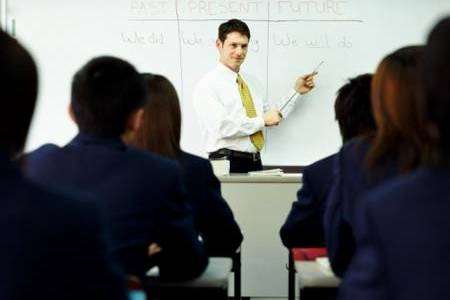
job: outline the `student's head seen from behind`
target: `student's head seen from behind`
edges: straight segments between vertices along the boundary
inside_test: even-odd
[[[377,130],[370,150],[367,156],[368,165],[373,168],[386,165],[394,161],[400,171],[408,171],[414,169],[420,161],[420,153],[424,124],[424,111],[423,91],[421,87],[421,66],[424,50],[424,46],[408,46],[397,50],[385,57],[378,66],[372,81],[372,107],[377,126]]]
[[[22,46],[13,38],[6,33],[0,30],[0,86],[2,106],[2,114],[0,118],[0,151],[12,158],[20,153],[23,149],[27,136],[37,97],[38,82],[37,69],[33,59],[26,49]]]
[[[143,123],[127,142],[132,144],[139,148],[147,150],[173,159],[177,159],[180,153],[181,117],[180,105],[176,90],[170,81],[164,76],[149,74],[142,74],[148,88],[150,101],[144,106]]]
[[[134,126],[135,117],[146,102],[148,98],[147,89],[141,76],[132,65],[125,61],[118,58],[105,56],[92,59],[86,64],[75,74],[72,82],[71,103],[71,111],[80,132],[92,135],[99,137],[110,138],[120,137],[126,130],[130,126]]]
[[[433,166],[443,166],[450,167],[450,17],[446,17],[438,22],[432,30],[428,37],[424,55],[424,68],[423,77],[425,89],[427,132],[429,139],[429,153],[424,153],[425,164]]]
[[[335,117],[338,122],[342,138],[344,143],[355,137],[370,136],[375,132],[376,128],[371,106],[371,98],[370,100],[372,75],[370,74],[365,74],[349,79],[349,81],[338,90],[334,108],[335,108]]]

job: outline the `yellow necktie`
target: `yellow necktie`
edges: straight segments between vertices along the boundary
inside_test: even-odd
[[[238,87],[242,102],[246,112],[246,115],[250,118],[254,118],[257,116],[256,112],[250,91],[249,91],[248,87],[239,74],[238,73],[237,79]],[[264,142],[264,137],[261,130],[250,135],[250,139],[253,144],[259,152],[263,148]]]

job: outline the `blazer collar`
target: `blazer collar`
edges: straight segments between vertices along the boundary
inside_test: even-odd
[[[109,147],[116,148],[121,150],[125,150],[127,147],[124,143],[120,137],[113,137],[111,138],[95,136],[95,135],[84,133],[78,133],[69,144],[72,145],[78,146],[87,145],[101,145]]]

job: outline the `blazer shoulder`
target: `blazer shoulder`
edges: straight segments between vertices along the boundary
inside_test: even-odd
[[[24,157],[40,157],[44,156],[60,151],[62,148],[57,145],[48,143],[50,144],[45,144],[34,150],[25,154]]]
[[[334,174],[334,163],[336,158],[336,154],[333,154],[310,165],[306,167],[303,171],[303,182],[315,185],[318,185],[319,189],[323,189],[326,186],[332,182]]]
[[[180,160],[186,167],[195,168],[199,168],[203,169],[211,167],[210,166],[210,161],[199,156],[186,152],[183,151],[180,156]]]
[[[22,192],[25,197],[29,197],[26,195],[32,195],[33,200],[27,204],[31,211],[39,212],[40,218],[46,222],[53,220],[57,223],[62,221],[66,224],[78,225],[80,227],[89,227],[92,222],[97,223],[99,215],[99,210],[95,203],[89,199],[90,195],[76,191],[57,188],[48,186],[44,187],[27,179],[24,179]],[[43,216],[48,214],[48,218]]]
[[[133,147],[130,147],[127,152],[128,156],[128,159],[138,165],[143,169],[148,170],[152,172],[158,171],[157,172],[171,171],[176,172],[179,170],[179,165],[176,161],[148,151],[137,149]]]
[[[303,173],[308,175],[311,174],[315,174],[324,172],[332,170],[335,158],[336,158],[336,154],[334,154],[317,161],[310,165],[304,168]]]

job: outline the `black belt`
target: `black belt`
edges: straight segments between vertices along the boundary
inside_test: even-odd
[[[233,157],[238,158],[243,158],[250,159],[254,161],[256,161],[260,160],[260,153],[258,152],[254,153],[237,151],[223,148],[211,153],[209,153],[209,159],[214,160]]]

